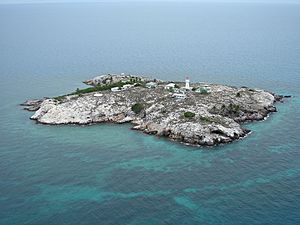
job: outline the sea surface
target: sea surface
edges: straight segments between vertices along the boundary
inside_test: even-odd
[[[25,4],[0,5],[0,225],[152,225],[232,224],[237,225],[274,224],[287,225],[300,223],[300,4],[220,3],[171,2],[159,3],[118,3]],[[243,125],[253,131],[247,138],[230,144],[211,148],[188,147],[174,142],[130,130],[130,125],[52,126],[40,125],[28,119],[33,114],[22,110],[18,104],[27,99],[64,94],[84,86],[81,81],[99,74],[120,72],[146,75],[167,80],[183,80],[187,74],[192,82],[201,81],[266,89],[281,94],[295,96],[277,105],[278,113],[272,114],[267,120]]]

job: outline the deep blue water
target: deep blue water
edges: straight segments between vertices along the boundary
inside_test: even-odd
[[[300,224],[300,23],[300,5],[293,4],[187,3],[80,3],[74,4],[50,4],[0,5],[0,207],[0,224],[52,225],[64,224],[89,225],[98,224],[111,225],[186,224]],[[82,86],[81,81],[94,75],[108,72],[115,73],[121,72],[150,75],[162,79],[182,79],[188,74],[192,81],[202,81],[256,87],[294,96],[283,104],[278,104],[278,113],[272,115],[265,121],[244,125],[254,131],[249,137],[225,146],[210,148],[199,148],[189,147],[130,130],[130,125],[56,126],[39,125],[28,119],[32,113],[20,110],[19,103],[27,99],[63,94]]]

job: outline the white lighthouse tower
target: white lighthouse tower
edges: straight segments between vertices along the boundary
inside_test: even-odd
[[[190,84],[189,86],[190,82],[189,77],[186,77],[185,82],[185,89],[188,90],[190,89]]]

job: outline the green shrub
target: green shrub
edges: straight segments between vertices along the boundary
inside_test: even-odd
[[[201,86],[200,91],[200,93],[203,94],[208,94],[208,92],[206,88],[202,88]]]
[[[66,96],[64,95],[60,96],[54,97],[54,99],[60,102],[63,101]]]
[[[139,83],[137,83],[133,86],[138,87],[142,87],[146,88],[146,87],[145,83],[141,82]]]
[[[211,118],[209,117],[203,117],[203,116],[199,119],[204,122],[211,123],[215,121]]]
[[[235,112],[238,112],[240,109],[240,105],[234,105],[234,107],[233,107]]]
[[[241,93],[239,92],[237,92],[236,95],[236,97],[241,97]]]
[[[195,113],[188,111],[186,112],[184,112],[184,117],[188,118],[192,118],[195,117]]]
[[[135,113],[137,114],[141,112],[144,108],[143,104],[139,103],[134,103],[136,104],[132,105],[131,110]]]
[[[172,87],[168,89],[168,91],[173,93],[174,91],[174,87],[173,89]]]
[[[229,106],[229,112],[237,113],[240,109],[240,107],[241,106],[230,103]]]

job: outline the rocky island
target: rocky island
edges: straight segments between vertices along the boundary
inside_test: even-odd
[[[78,89],[74,92],[66,95],[38,100],[29,100],[22,104],[28,110],[35,111],[31,119],[43,124],[85,124],[109,122],[116,123],[133,123],[132,129],[139,130],[145,133],[168,138],[183,143],[193,145],[210,146],[222,143],[228,143],[245,136],[249,131],[241,126],[242,122],[262,120],[267,117],[269,113],[277,111],[273,103],[282,100],[283,96],[276,95],[267,91],[245,87],[235,87],[215,84],[197,83],[190,84],[189,79],[184,82],[166,82],[155,79],[149,79],[145,77],[129,75],[113,75],[109,74],[96,77],[83,82],[91,86],[85,89]]]

